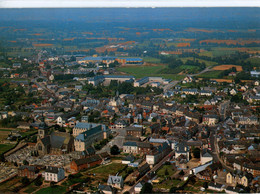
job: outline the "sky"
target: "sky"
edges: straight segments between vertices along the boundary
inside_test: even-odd
[[[98,8],[107,7],[127,7],[131,8],[136,7],[155,7],[153,8],[160,7],[260,7],[260,0],[0,0],[0,8],[70,8],[68,7],[75,8],[79,7],[82,8],[87,7],[85,8],[100,7]]]

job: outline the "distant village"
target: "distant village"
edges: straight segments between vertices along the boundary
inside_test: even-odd
[[[172,193],[181,192],[222,192],[232,194],[244,192],[260,193],[260,132],[259,123],[260,91],[259,79],[242,82],[240,84],[221,82],[214,80],[198,78],[189,74],[178,81],[159,77],[147,77],[137,78],[131,75],[125,75],[116,71],[115,66],[145,65],[142,58],[99,56],[49,56],[42,50],[36,58],[24,58],[23,61],[13,63],[11,68],[5,68],[2,77],[11,81],[1,85],[1,92],[6,92],[10,90],[13,95],[17,94],[15,103],[1,107],[0,116],[1,127],[7,136],[0,139],[0,144],[13,145],[10,149],[3,152],[1,156],[0,184],[9,185],[13,192],[25,192],[33,190],[47,189],[54,186],[64,189],[60,192],[101,193],[142,193],[151,191],[159,193],[164,192]],[[21,69],[29,64],[34,68],[26,72]],[[250,75],[259,78],[260,72],[253,70]],[[74,79],[66,82],[66,76]],[[9,127],[8,123],[17,124]],[[66,65],[60,65],[62,60]]]

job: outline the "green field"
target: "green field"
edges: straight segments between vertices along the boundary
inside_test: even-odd
[[[92,170],[87,171],[89,172],[102,175],[103,177],[108,178],[108,175],[115,175],[118,171],[122,169],[126,166],[125,164],[117,163],[111,163],[111,164],[98,167]]]
[[[216,62],[204,60],[195,58],[195,60],[197,60],[202,63],[203,61],[206,65],[206,67],[218,65],[217,64]],[[185,58],[181,58],[181,59],[184,63],[188,60],[193,60],[193,58],[192,57],[189,57]]]
[[[260,58],[250,58],[246,60],[249,61],[256,67],[260,67]]]
[[[160,59],[152,57],[145,57],[143,58],[144,62],[153,63],[160,63]]]
[[[52,188],[50,187],[44,188],[36,192],[36,194],[61,194],[66,193],[66,188],[61,186],[56,185],[56,186]]]
[[[199,75],[196,77],[205,78],[220,78],[218,76],[224,71],[219,71],[215,70],[217,71],[210,71]]]
[[[6,151],[14,147],[16,145],[14,144],[0,144],[0,154],[1,154]]]
[[[158,73],[167,66],[163,65],[158,65],[156,66],[137,66],[125,67],[121,67],[117,68],[117,71],[126,73],[126,74],[135,76],[137,79],[149,76],[157,76],[162,77],[166,79],[170,79],[177,80],[181,79],[186,76],[182,75],[174,74],[164,74]]]

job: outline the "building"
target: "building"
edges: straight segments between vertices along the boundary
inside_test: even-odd
[[[202,119],[203,124],[210,125],[216,125],[218,123],[219,119],[217,115],[203,115],[203,121]]]
[[[254,71],[250,71],[251,77],[256,77],[257,79],[260,75],[260,72],[257,72],[256,70]]]
[[[93,128],[99,127],[99,128],[101,127],[104,131],[106,128],[106,126],[101,124],[95,123],[94,123],[78,122],[73,129],[73,136],[76,137],[80,134]]]
[[[37,177],[37,175],[38,171],[36,167],[32,166],[23,165],[19,167],[18,170],[18,176],[22,177],[26,177],[30,179],[33,179]]]
[[[224,190],[224,185],[218,183],[214,183],[212,182],[208,184],[208,189],[210,190],[222,192],[220,191]]]
[[[74,140],[73,136],[68,133],[64,132],[52,132],[51,135],[40,134],[44,137],[39,139],[38,140],[35,146],[40,155],[51,154],[59,154],[68,153],[72,151],[74,151]]]
[[[102,163],[102,158],[98,155],[95,155],[85,158],[74,160],[70,163],[70,168],[75,171],[79,171],[85,169],[98,165]]]
[[[122,189],[124,184],[123,177],[121,176],[116,176],[118,175],[115,176],[109,175],[109,177],[107,181],[107,185],[109,185],[118,189]]]
[[[181,155],[185,155],[186,156],[188,161],[189,161],[189,156],[190,150],[188,145],[184,142],[181,142],[177,144],[175,148],[175,158],[177,158]]]
[[[200,159],[201,165],[202,165],[211,161],[213,161],[213,158],[211,154],[205,149],[203,150],[202,150],[201,154],[201,158]]]
[[[129,135],[136,137],[141,137],[143,134],[143,127],[142,126],[140,127],[136,127],[130,126],[132,127],[128,127],[126,130],[128,136]]]
[[[248,187],[251,182],[253,179],[253,175],[249,173],[245,172],[241,172],[233,173],[229,172],[226,176],[226,183],[230,184],[236,186],[234,185],[240,184],[246,187]]]
[[[139,58],[119,58],[115,60],[119,61],[117,62],[120,63],[123,65],[142,65],[143,63],[143,59]]]
[[[88,83],[94,85],[92,86],[96,86],[102,83],[106,83],[108,86],[112,80],[114,80],[120,82],[120,83],[125,82],[132,82],[136,79],[135,78],[134,76],[120,75],[99,75],[94,77],[93,77],[88,80]]]
[[[160,83],[161,84],[168,84],[172,81],[169,79],[165,79],[161,77],[145,77],[141,79],[134,82],[134,87],[139,87],[149,82],[155,83],[151,85],[153,86],[151,87],[158,87]]]
[[[45,181],[49,181],[58,182],[64,179],[65,177],[65,172],[63,168],[54,167],[48,166],[45,171],[44,175]]]
[[[90,128],[87,130],[80,133],[76,136],[74,141],[75,151],[82,151],[86,150],[86,148],[90,146],[94,143],[102,140],[108,138],[109,134],[108,135],[109,131],[110,130],[106,129],[105,125],[94,125],[94,127]],[[88,125],[84,126],[84,124],[78,125],[79,123],[75,126],[75,134],[73,129],[73,133],[76,135],[79,131],[84,130],[88,128]],[[82,127],[84,128],[79,128]],[[86,122],[85,124],[87,124]]]

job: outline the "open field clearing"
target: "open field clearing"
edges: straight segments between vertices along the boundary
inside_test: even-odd
[[[48,47],[53,46],[53,44],[33,44],[34,47]]]
[[[220,66],[216,66],[211,69],[216,70],[221,70],[219,71],[225,70],[232,69],[230,68],[235,67],[237,71],[243,71],[242,66],[232,65],[218,65]]]
[[[199,75],[198,77],[203,78],[218,78],[218,76],[223,72],[221,71],[210,71]]]
[[[141,66],[121,67],[117,68],[117,71],[122,72],[125,74],[132,75],[136,77],[137,79],[149,76],[157,76],[162,77],[166,79],[180,80],[181,79],[185,77],[185,75],[169,74],[163,74],[159,73],[162,69],[166,68],[166,65],[158,65],[154,66]]]
[[[195,58],[197,59],[194,60],[198,60],[201,64],[203,61],[206,65],[206,67],[213,66],[217,65],[217,63],[212,61],[209,61]],[[192,57],[189,57],[185,58],[181,58],[181,59],[184,63],[188,60],[193,60],[193,58]]]

